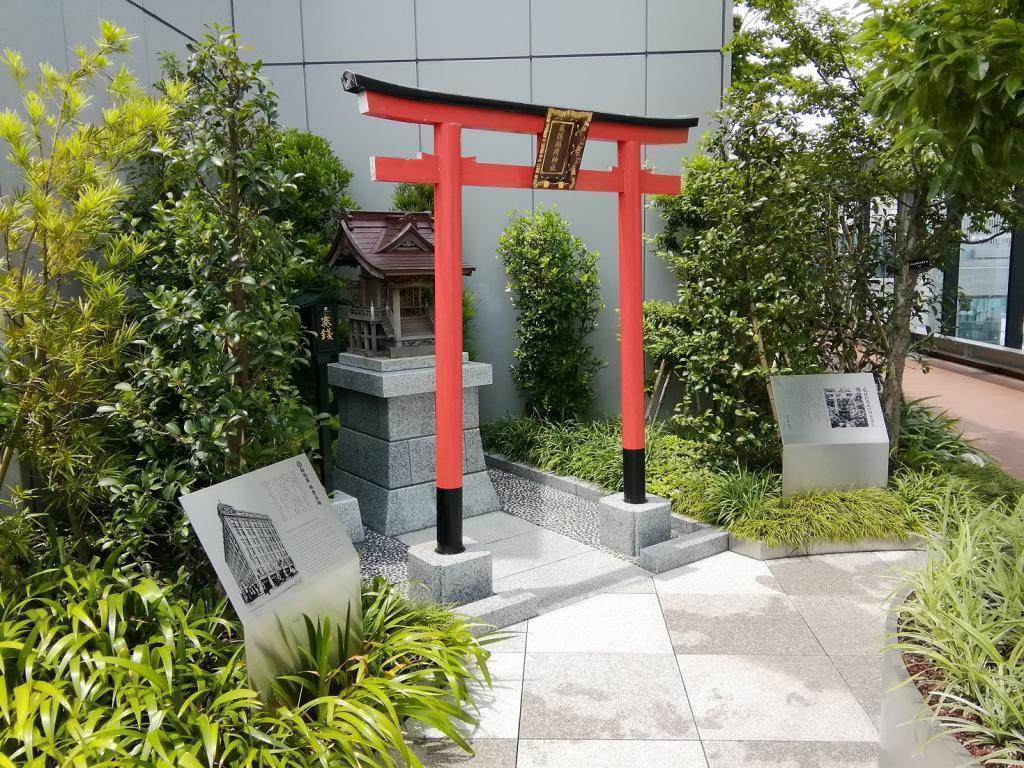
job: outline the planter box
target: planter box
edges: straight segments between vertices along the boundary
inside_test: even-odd
[[[916,536],[905,539],[867,539],[856,542],[820,542],[796,548],[784,546],[771,546],[763,541],[750,541],[730,535],[729,550],[756,560],[770,560],[798,556],[900,550],[924,549],[924,537]]]
[[[882,681],[883,697],[881,706],[879,768],[960,768],[972,762],[972,757],[956,738],[946,732],[909,677],[900,650],[889,650],[884,653]],[[909,594],[905,592],[893,601],[886,623],[886,636],[894,636],[898,628],[898,609]]]

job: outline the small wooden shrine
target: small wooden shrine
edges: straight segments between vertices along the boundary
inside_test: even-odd
[[[434,354],[434,273],[435,243],[434,216],[428,212],[417,213],[362,211],[345,211],[339,214],[339,228],[328,256],[330,267],[356,267],[359,276],[350,282],[351,292],[349,351],[370,356],[402,357]],[[462,264],[462,275],[470,275],[475,267]]]

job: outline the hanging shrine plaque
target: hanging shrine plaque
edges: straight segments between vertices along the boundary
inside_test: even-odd
[[[818,490],[843,490],[868,487],[886,487],[888,478],[889,441],[873,375],[869,373],[772,376],[771,380],[783,446],[783,496]]]
[[[574,189],[583,154],[592,117],[592,112],[549,107],[539,145],[532,186],[538,189]]]

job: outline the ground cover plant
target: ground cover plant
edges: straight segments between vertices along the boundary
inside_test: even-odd
[[[943,725],[963,743],[979,762],[988,766],[1024,764],[1024,513],[1024,502],[1014,506],[997,502],[980,506],[962,497],[950,496],[942,506],[948,523],[931,541],[926,566],[908,576],[913,591],[900,608],[900,630],[893,646],[901,651],[916,685]]]
[[[405,741],[401,726],[407,717],[437,729],[468,749],[454,723],[472,722],[469,683],[487,677],[486,653],[474,638],[467,623],[443,609],[411,602],[383,579],[363,587],[363,645],[348,649],[330,624],[310,625],[305,669],[281,679],[264,699],[248,687],[240,629],[222,597],[190,594],[187,582],[158,582],[139,573],[95,562],[38,570],[18,585],[5,581],[0,592],[0,766],[43,768],[69,765],[204,768],[215,766],[264,766],[278,768],[421,765]],[[331,646],[339,646],[340,667],[325,663]]]
[[[797,547],[814,542],[844,542],[883,538],[904,538],[936,529],[943,524],[943,505],[949,497],[963,497],[982,504],[1001,500],[1012,503],[1024,494],[1024,483],[1007,475],[986,457],[984,467],[963,458],[980,454],[960,436],[955,421],[916,402],[905,406],[906,451],[897,455],[890,488],[818,492],[782,498],[780,477],[775,467],[744,467],[723,459],[719,451],[679,436],[664,424],[647,427],[647,487],[650,492],[671,500],[674,511],[724,528],[745,539],[766,541],[770,545]],[[517,418],[481,425],[485,448],[514,461],[522,461],[554,473],[573,476],[616,491],[622,488],[621,435],[617,419],[563,423],[531,418]]]

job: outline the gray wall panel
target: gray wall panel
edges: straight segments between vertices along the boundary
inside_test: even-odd
[[[380,120],[359,114],[357,97],[342,90],[341,73],[355,65],[338,64],[308,66],[306,74],[306,91],[310,130],[327,138],[353,175],[350,193],[364,209],[390,209],[393,185],[375,182],[370,179],[370,159],[371,155],[414,156],[419,146],[417,125]],[[416,77],[415,63],[358,64],[359,70],[368,76],[415,86]]]
[[[722,44],[722,18],[723,8],[721,0],[648,0],[647,28],[648,32],[648,51],[685,51],[719,49]]]
[[[302,0],[303,28],[306,61],[350,61],[392,59],[416,59],[416,48],[413,0],[350,0],[343,2],[336,0]]]
[[[509,2],[505,0],[429,0],[417,4],[416,14],[418,55],[421,59],[526,56],[530,55],[530,10],[528,2]]]
[[[569,54],[595,54],[645,51],[646,23],[646,0],[532,0],[531,17],[532,55]]]
[[[242,55],[249,59],[261,59],[266,62],[299,62],[303,61],[300,0],[233,0],[235,16],[235,27],[242,43],[253,48]]]
[[[141,4],[149,11],[177,28],[186,34],[196,38],[201,37],[215,22],[228,27],[232,24],[231,0],[142,0]]]
[[[278,96],[279,120],[282,125],[307,130],[305,87],[303,69],[301,65],[265,66],[261,72],[271,80],[273,89]]]

